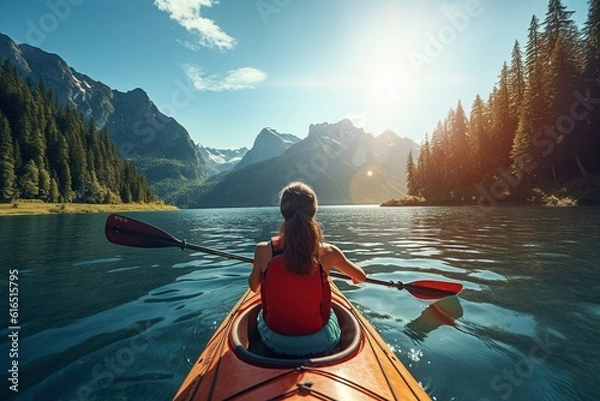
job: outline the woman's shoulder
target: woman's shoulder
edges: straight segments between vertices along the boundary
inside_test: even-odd
[[[271,250],[271,242],[269,241],[262,241],[257,244],[255,249],[255,253],[263,253]]]
[[[342,251],[336,246],[331,244],[325,243],[321,243],[321,253],[320,258],[323,264],[334,264],[339,258],[342,254]]]
[[[336,254],[341,252],[341,250],[336,246],[332,244],[326,243],[322,243],[321,246],[321,253],[324,254]]]
[[[264,242],[259,242],[256,246],[254,254],[254,265],[264,272],[268,263],[272,255],[271,244],[267,241],[262,241]]]

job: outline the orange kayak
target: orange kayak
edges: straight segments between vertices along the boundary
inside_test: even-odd
[[[267,350],[261,341],[256,326],[256,319],[261,307],[260,297],[248,289],[221,324],[194,365],[175,396],[174,401],[209,400],[312,400],[430,400],[430,398],[376,331],[332,282],[333,309],[342,328],[342,336],[339,344],[332,352],[325,356],[295,359],[280,356]]]

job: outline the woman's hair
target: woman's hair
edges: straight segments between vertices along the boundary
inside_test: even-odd
[[[285,250],[284,256],[286,268],[293,273],[301,275],[308,275],[319,262],[321,244],[323,239],[321,228],[317,221],[313,218],[317,210],[317,197],[312,188],[300,182],[292,182],[282,190],[280,206],[281,213],[285,220],[280,230]]]

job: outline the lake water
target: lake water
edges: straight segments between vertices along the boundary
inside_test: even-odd
[[[422,208],[334,207],[321,207],[317,216],[323,225],[327,241],[336,244],[375,278],[408,281],[423,279],[462,281],[465,288],[458,296],[432,303],[416,299],[407,292],[366,284],[355,287],[339,279],[335,281],[387,341],[427,392],[436,400],[597,400],[600,393],[600,284],[600,208],[503,207],[483,212],[478,207]],[[170,400],[219,322],[244,291],[250,265],[199,253],[183,252],[175,248],[147,249],[122,247],[106,242],[103,231],[106,215],[17,216],[0,218],[0,261],[2,268],[0,307],[2,318],[0,346],[1,376],[0,400]],[[251,257],[256,243],[276,233],[280,219],[276,208],[196,210],[128,214],[194,244]],[[14,345],[10,339],[8,298],[10,270],[18,270],[18,357],[9,355]],[[9,389],[8,370],[12,361],[18,361],[18,396]]]

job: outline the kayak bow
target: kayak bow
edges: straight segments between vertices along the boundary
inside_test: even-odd
[[[333,309],[338,317],[342,330],[342,337],[337,347],[329,355],[295,359],[275,354],[266,349],[259,336],[256,326],[256,318],[261,307],[260,295],[247,290],[218,328],[197,360],[176,394],[174,401],[235,400],[309,399],[328,400],[430,400],[430,398],[399,360],[382,338],[332,282]]]

